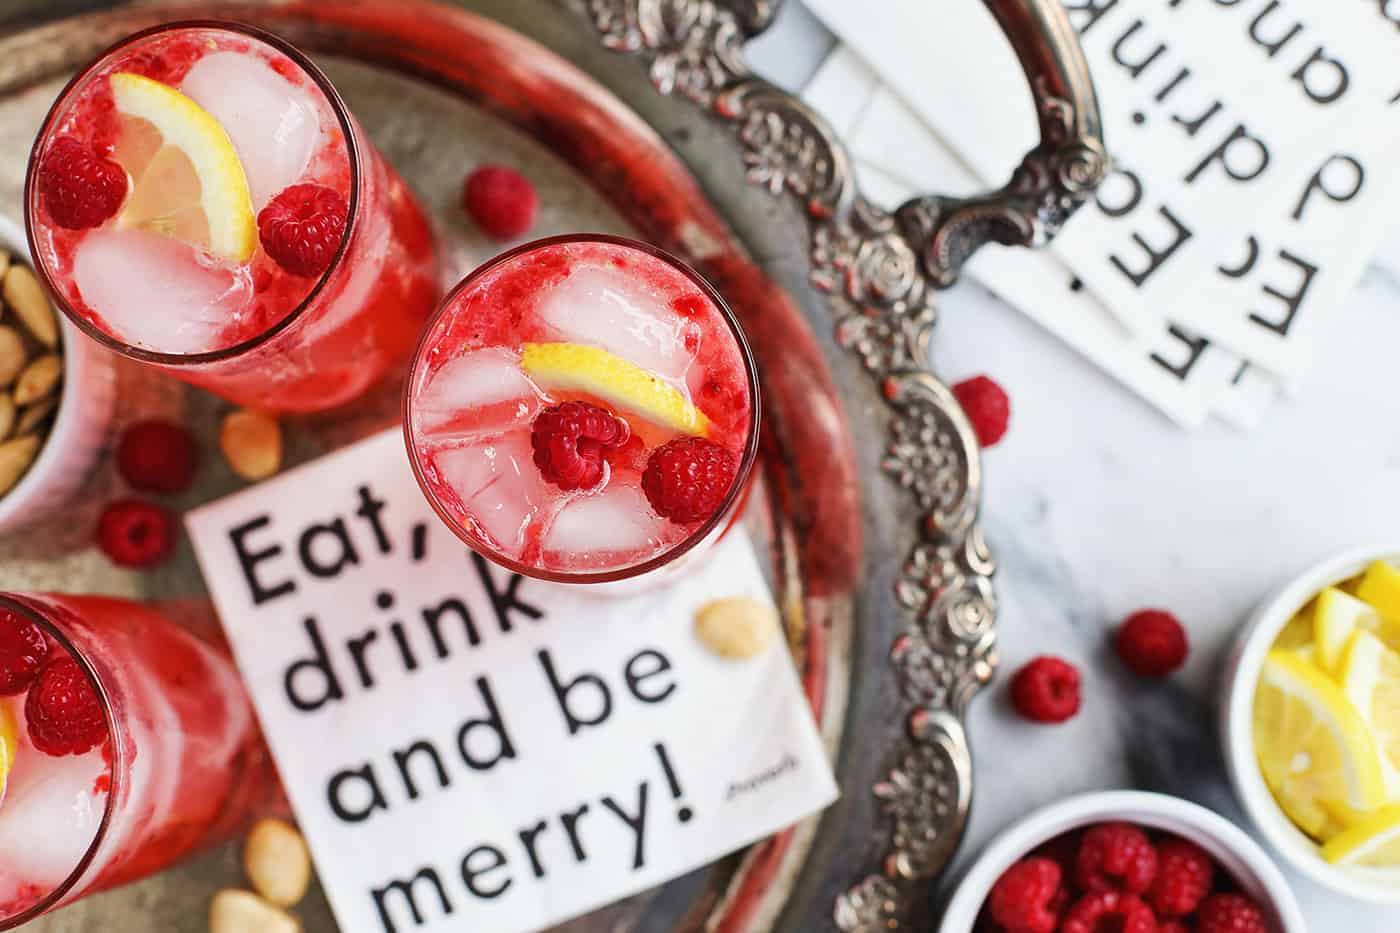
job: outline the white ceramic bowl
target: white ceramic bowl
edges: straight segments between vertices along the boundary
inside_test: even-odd
[[[1298,870],[1319,883],[1349,896],[1378,902],[1400,904],[1400,869],[1340,868],[1321,859],[1317,845],[1289,820],[1270,793],[1255,758],[1252,730],[1253,699],[1263,660],[1282,629],[1298,610],[1320,590],[1358,574],[1373,560],[1384,559],[1400,562],[1400,542],[1355,549],[1315,565],[1261,603],[1242,630],[1225,669],[1220,734],[1232,784],[1241,803],[1262,836]]]
[[[1237,883],[1243,892],[1270,911],[1273,933],[1304,933],[1307,928],[1300,909],[1281,872],[1256,842],[1222,817],[1194,803],[1166,795],[1137,791],[1109,791],[1090,793],[1063,800],[1036,811],[995,838],[964,874],[942,917],[938,933],[970,933],[992,887],[1008,867],[1042,844],[1068,831],[1107,821],[1123,821],[1176,834],[1204,848]]]
[[[58,314],[64,357],[64,379],[60,404],[48,436],[35,462],[14,488],[0,498],[0,533],[9,532],[28,524],[66,504],[88,474],[105,444],[115,400],[115,372],[113,356],[70,324],[64,316]],[[0,215],[0,245],[17,260],[32,262],[23,230],[19,224]]]

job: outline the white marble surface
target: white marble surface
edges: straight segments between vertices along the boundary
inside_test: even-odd
[[[949,382],[984,371],[996,377],[1012,396],[1013,416],[1007,439],[986,454],[985,524],[1000,565],[1002,679],[975,702],[969,725],[977,761],[972,825],[959,859],[964,865],[989,837],[1038,806],[1074,792],[1107,787],[1143,787],[1192,798],[1245,823],[1228,785],[1213,729],[1219,668],[1234,630],[1254,604],[1298,570],[1337,551],[1368,541],[1400,540],[1400,397],[1394,377],[1400,346],[1400,262],[1375,262],[1321,341],[1318,362],[1297,397],[1282,401],[1251,434],[1214,424],[1190,434],[1176,428],[1051,336],[975,284],[965,283],[945,296],[936,344],[937,370]],[[1143,606],[1164,606],[1178,613],[1190,631],[1194,649],[1186,670],[1162,686],[1147,685],[1121,673],[1107,654],[1107,635],[1122,616]],[[1038,727],[1018,721],[1004,702],[1005,673],[1047,651],[1064,655],[1086,671],[1083,714],[1063,727]],[[788,86],[802,81],[832,41],[805,11],[792,8],[754,51],[757,67]],[[1396,933],[1400,912],[1347,900],[1290,873],[1314,932]]]

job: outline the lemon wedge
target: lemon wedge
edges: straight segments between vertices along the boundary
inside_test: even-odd
[[[1373,634],[1363,630],[1357,632],[1351,640],[1341,666],[1340,677],[1343,688],[1352,705],[1359,711],[1381,753],[1389,791],[1395,799],[1400,800],[1400,657]]]
[[[1337,674],[1341,667],[1343,655],[1356,632],[1363,629],[1375,631],[1379,626],[1379,616],[1372,606],[1335,588],[1327,588],[1318,595],[1314,616],[1314,638],[1322,668],[1330,673]]]
[[[1386,789],[1379,751],[1362,718],[1340,687],[1319,669],[1290,652],[1272,651],[1264,663],[1256,692],[1253,713],[1253,729],[1256,754],[1266,782],[1284,811],[1303,831],[1315,837],[1321,837],[1331,821],[1323,800],[1336,800],[1360,810],[1374,809],[1386,802]]]
[[[659,425],[681,433],[703,436],[709,432],[709,421],[679,390],[654,375],[607,350],[584,344],[562,342],[558,343],[525,343],[521,351],[521,368],[538,384],[547,389],[587,393]]]
[[[4,799],[9,774],[13,766],[18,747],[18,726],[14,715],[7,703],[0,701],[0,803]]]
[[[1400,806],[1391,806],[1382,809],[1371,815],[1367,820],[1356,825],[1329,841],[1322,849],[1323,857],[1330,863],[1338,865],[1378,867],[1400,867]]]
[[[1376,561],[1368,566],[1356,587],[1356,596],[1376,609],[1381,615],[1400,619],[1400,570],[1384,561]]]
[[[109,79],[121,128],[114,156],[133,179],[132,189],[116,222],[119,228],[139,228],[172,237],[234,262],[248,261],[257,243],[256,221],[244,168],[225,130],[207,111],[174,88],[140,75],[119,72]]]

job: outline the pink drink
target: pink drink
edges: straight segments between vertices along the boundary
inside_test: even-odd
[[[0,929],[9,929],[83,895],[154,873],[202,846],[227,837],[260,808],[277,799],[276,778],[259,736],[251,706],[230,661],[153,610],[128,601],[101,597],[9,594],[0,598],[0,677],[16,670],[16,630],[37,624],[49,646],[36,676],[0,697],[0,733],[8,732],[7,749],[12,762],[0,804]],[[40,696],[53,696],[53,667],[63,665],[90,701],[95,717],[76,714],[77,704],[43,707]],[[73,721],[85,723],[87,734],[74,748],[54,747],[55,737],[79,736]]]
[[[738,505],[757,449],[757,384],[752,357],[732,315],[712,288],[687,266],[643,243],[602,235],[551,238],[522,246],[490,261],[458,285],[429,324],[413,361],[406,391],[405,433],[413,466],[427,498],[441,517],[472,549],[517,572],[562,582],[598,582],[634,576],[661,566],[723,531]],[[566,439],[569,454],[602,461],[580,488],[561,486],[542,427],[574,401],[591,405],[588,425],[618,420],[621,437]],[[698,515],[670,511],[653,473],[663,458],[696,447],[724,470]]]
[[[102,55],[61,92],[35,142],[26,183],[26,221],[37,270],[71,320],[100,342],[242,404],[283,411],[320,411],[353,400],[406,357],[437,296],[435,247],[427,223],[407,187],[371,145],[324,75],[295,49],[264,33],[240,25],[204,22],[167,25],[132,36]],[[314,203],[325,208],[293,238],[284,226],[279,236],[318,244],[293,251],[294,263],[268,237],[268,214]],[[104,171],[112,174],[119,206],[91,193]],[[99,169],[75,169],[74,151],[99,164]],[[327,202],[311,201],[309,191],[322,192]]]

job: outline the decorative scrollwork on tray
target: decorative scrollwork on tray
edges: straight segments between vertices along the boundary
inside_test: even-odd
[[[906,614],[888,657],[906,704],[903,736],[890,752],[887,777],[871,788],[885,817],[880,863],[836,900],[832,920],[836,928],[853,933],[906,929],[909,908],[950,859],[968,817],[972,762],[961,721],[969,699],[991,678],[996,662],[994,563],[977,522],[982,477],[975,434],[949,389],[931,373],[928,352],[937,290],[952,283],[965,259],[985,241],[1032,245],[1048,240],[1096,186],[1107,166],[1102,149],[1076,141],[1073,105],[1040,90],[1044,142],[1024,160],[1005,189],[979,199],[917,198],[891,213],[868,203],[856,190],[850,157],[826,121],[795,97],[753,75],[741,56],[743,40],[769,23],[779,0],[587,0],[591,21],[608,47],[640,57],[660,92],[682,94],[731,124],[741,145],[748,180],[774,194],[789,193],[806,209],[811,231],[811,281],[829,295],[837,342],[855,355],[881,389],[891,412],[882,471],[916,503],[920,516],[911,550],[895,584],[895,597]]]

